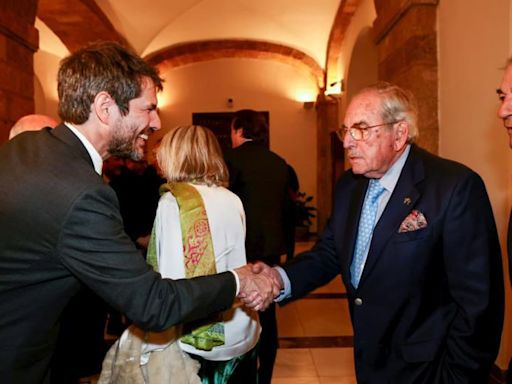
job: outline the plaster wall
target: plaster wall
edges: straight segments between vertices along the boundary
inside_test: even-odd
[[[439,1],[438,14],[439,82],[439,155],[458,161],[472,168],[482,176],[488,190],[497,224],[504,256],[506,253],[506,233],[508,216],[511,204],[512,186],[512,152],[508,147],[508,138],[501,122],[497,117],[498,99],[495,92],[500,83],[506,58],[511,54],[511,43],[510,2],[506,0],[496,0],[491,2],[484,0],[473,0],[470,8],[465,0]],[[497,363],[504,370],[508,363],[508,357],[512,355],[511,300],[509,279],[505,276],[507,310],[500,354]]]

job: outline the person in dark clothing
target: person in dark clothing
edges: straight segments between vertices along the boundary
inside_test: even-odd
[[[118,198],[125,231],[140,250],[145,258],[147,246],[154,220],[160,196],[159,191],[160,186],[165,183],[165,180],[159,176],[155,168],[144,161],[134,161],[130,159],[122,159],[123,161],[117,172],[111,172],[109,184],[115,191]]]
[[[295,232],[297,215],[296,208],[296,202],[299,191],[299,181],[296,173],[293,167],[289,164],[287,164],[288,172],[288,177],[287,190],[288,194],[285,202],[286,210],[284,217],[284,226],[286,249],[286,260],[289,261],[294,257],[295,249]]]
[[[512,86],[512,57],[507,62],[507,63],[504,75],[500,86],[497,91],[501,104],[497,115],[503,120],[503,124],[507,131],[508,135],[510,148],[512,148],[512,96],[511,92]],[[512,212],[510,212],[507,236],[507,250],[508,256],[509,276],[511,282],[512,280]],[[507,383],[512,384],[512,358],[509,362],[507,374]]]
[[[285,160],[267,148],[265,142],[268,132],[268,127],[265,117],[261,113],[251,110],[241,110],[236,112],[231,126],[232,151],[226,152],[226,161],[230,175],[230,188],[242,201],[246,214],[247,221],[246,244],[246,254],[248,263],[260,260],[272,265],[279,264],[281,255],[286,252],[285,231],[285,219],[286,203],[288,196],[288,167]],[[264,312],[260,313],[260,321],[262,329],[258,350],[259,367],[258,374],[258,384],[270,383],[278,345],[277,326],[274,303]]]

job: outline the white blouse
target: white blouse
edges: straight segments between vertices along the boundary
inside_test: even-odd
[[[216,262],[216,268],[218,273],[239,267],[246,264],[245,249],[245,213],[240,199],[226,188],[193,184],[202,197],[208,218]],[[186,278],[184,263],[183,247],[178,205],[176,199],[171,193],[167,191],[161,198],[159,202],[155,222],[155,227],[157,243],[156,248],[159,270],[163,277],[174,279]],[[180,343],[180,347],[186,352],[201,356],[206,359],[218,361],[230,359],[243,354],[254,348],[258,340],[261,329],[258,323],[257,315],[254,311],[246,310],[242,305],[228,310],[223,313],[223,321],[225,333],[225,345],[215,347],[210,351],[199,350],[188,344]]]

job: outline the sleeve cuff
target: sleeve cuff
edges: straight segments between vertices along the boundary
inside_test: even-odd
[[[275,298],[274,299],[275,302],[279,302],[290,297],[291,297],[291,283],[284,269],[279,266],[275,266],[272,268],[275,268],[280,275],[283,282],[284,288],[281,290],[279,295]]]
[[[229,272],[231,272],[234,276],[236,283],[236,292],[235,296],[239,296],[238,295],[240,291],[240,283],[239,278],[236,272],[232,269],[230,269]]]

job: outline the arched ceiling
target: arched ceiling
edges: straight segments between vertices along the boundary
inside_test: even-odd
[[[160,49],[180,43],[217,39],[237,39],[262,40],[295,48],[312,57],[323,67],[325,63],[326,46],[340,0],[185,0],[176,1],[162,0],[151,0],[150,4],[139,0],[103,0],[97,2],[115,27],[132,45],[140,55],[146,55]]]
[[[247,42],[246,47],[241,43],[233,49],[224,49],[225,57],[253,57],[274,60],[306,66],[317,79],[320,88],[324,87],[326,67],[332,67],[328,71],[330,81],[335,78],[332,74],[345,31],[360,0],[182,0],[178,1],[160,0],[143,1],[138,0],[39,0],[38,16],[62,41],[71,52],[88,42],[99,40],[116,40],[128,45],[143,56],[153,58],[153,64],[159,64],[157,58],[170,62],[178,50],[187,47],[195,49],[204,41],[216,41],[223,48],[227,41]],[[201,62],[207,56],[195,55]]]
[[[324,88],[324,72],[314,59],[304,53],[289,47],[272,43],[260,41],[231,39],[233,40],[210,40],[179,44],[158,51],[151,54],[146,57],[150,63],[164,67],[172,68],[177,67],[191,63],[231,57],[273,60],[289,64],[296,67],[305,69],[313,75],[316,79],[318,88]]]

